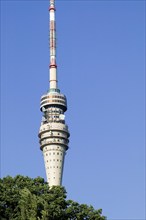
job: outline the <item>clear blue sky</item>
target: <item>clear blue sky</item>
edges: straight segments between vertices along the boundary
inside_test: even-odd
[[[103,214],[107,216],[109,220],[135,220],[145,219],[145,159],[144,138],[145,134],[144,127],[144,100],[145,36],[144,1],[64,1],[58,0],[56,4],[57,10],[57,57],[59,81],[59,88],[68,98],[68,110],[66,114],[66,119],[69,126],[71,135],[70,142],[70,148],[67,153],[65,161],[63,183],[68,193],[68,197],[81,203],[91,204],[96,208],[103,208]],[[49,18],[48,9],[49,1],[1,1],[1,124],[2,128],[1,133],[1,176],[22,174],[32,177],[40,176],[46,178],[44,164],[37,137],[41,119],[41,113],[39,109],[40,96],[48,90],[48,70],[49,60],[48,37],[48,26]]]

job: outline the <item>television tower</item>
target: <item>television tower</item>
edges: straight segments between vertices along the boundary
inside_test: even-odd
[[[50,187],[53,186],[62,184],[62,180],[64,163],[65,154],[68,149],[69,138],[70,134],[69,135],[68,127],[65,122],[65,117],[64,113],[67,109],[67,101],[65,95],[61,94],[57,84],[57,75],[56,52],[56,33],[55,14],[56,8],[55,10],[55,5],[54,0],[50,0],[50,6],[49,10],[50,16],[50,64],[49,68],[50,70],[50,82],[49,80],[50,86],[48,92],[41,97],[40,108],[43,114],[40,128],[39,132],[40,144],[40,148],[43,152],[47,181]]]

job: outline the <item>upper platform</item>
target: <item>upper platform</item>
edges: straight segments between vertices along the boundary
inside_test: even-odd
[[[61,94],[59,90],[57,89],[53,89],[49,90],[49,92],[41,97],[41,101],[40,106],[41,111],[43,111],[43,108],[46,109],[49,107],[57,107],[61,108],[64,112],[67,110],[67,100],[65,95]]]

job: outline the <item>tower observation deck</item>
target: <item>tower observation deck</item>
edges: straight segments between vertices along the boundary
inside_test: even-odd
[[[69,139],[70,133],[69,135],[68,127],[65,122],[65,117],[64,113],[67,109],[67,100],[65,95],[61,94],[57,84],[57,75],[56,52],[56,33],[55,14],[56,8],[55,10],[55,5],[54,0],[50,0],[49,15],[50,13],[50,31],[49,29],[50,36],[50,67],[49,65],[50,81],[49,80],[50,87],[48,92],[41,97],[40,108],[43,114],[40,129],[39,131],[40,147],[43,153],[46,173],[47,179],[49,186],[61,185],[62,181],[64,162],[65,155],[68,148]]]

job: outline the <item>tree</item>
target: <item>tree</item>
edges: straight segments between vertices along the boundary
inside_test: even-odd
[[[55,186],[49,189],[48,185],[43,178],[39,177],[34,179],[18,175],[13,178],[9,176],[0,179],[0,219],[3,220],[89,220],[104,220],[107,218],[102,215],[102,209],[96,210],[91,206],[84,204],[80,204],[71,200],[66,200],[66,192],[64,188],[65,187]]]

